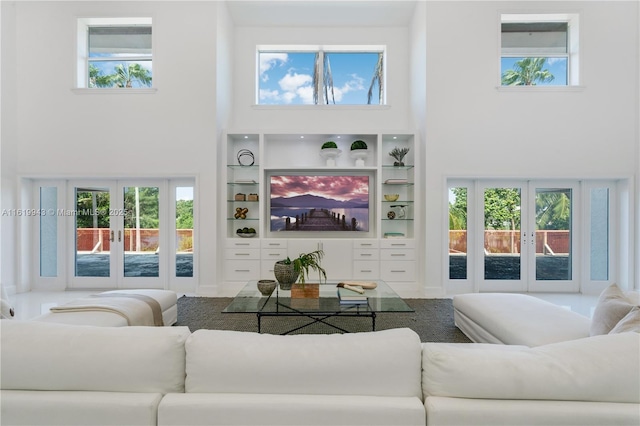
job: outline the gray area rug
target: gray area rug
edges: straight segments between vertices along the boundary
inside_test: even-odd
[[[454,325],[452,299],[405,299],[406,303],[416,312],[410,313],[379,313],[376,318],[376,330],[407,327],[415,331],[420,337],[422,342],[438,342],[467,343],[471,341]],[[255,314],[232,313],[221,313],[231,302],[233,298],[203,297],[190,297],[184,296],[178,299],[178,319],[176,325],[189,327],[192,332],[201,329],[232,330],[250,332],[257,332],[257,318]],[[312,321],[306,318],[285,317],[262,317],[262,333],[279,334]],[[371,331],[371,318],[331,318],[326,321],[352,332]],[[320,323],[316,323],[290,334],[327,334],[339,332],[332,327]]]

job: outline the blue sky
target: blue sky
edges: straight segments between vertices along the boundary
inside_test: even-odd
[[[313,73],[315,57],[314,52],[260,52],[259,57],[259,104],[313,104]],[[368,91],[378,58],[378,53],[357,53],[341,52],[339,53],[328,53],[330,62],[333,79],[335,104],[366,104]]]

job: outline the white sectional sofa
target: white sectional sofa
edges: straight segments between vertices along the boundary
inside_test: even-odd
[[[616,331],[625,330],[640,331],[640,294],[636,291],[624,291],[615,284],[611,284],[599,296],[592,319],[565,308],[530,295],[510,293],[472,293],[453,296],[454,320],[457,327],[475,343],[487,343],[513,345],[523,345],[531,347],[572,340],[608,333],[618,326]]]
[[[0,421],[2,425],[213,425],[217,424],[373,425],[559,424],[640,425],[640,335],[632,332],[607,335],[536,347],[475,344],[421,343],[413,330],[399,329],[344,335],[313,335],[275,336],[241,332],[202,330],[190,333],[187,327],[94,327],[31,321],[4,320],[0,322],[1,373],[0,378]]]

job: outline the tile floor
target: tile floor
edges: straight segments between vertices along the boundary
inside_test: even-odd
[[[85,297],[97,291],[58,291],[56,292],[30,292],[17,294],[9,296],[9,300],[14,308],[16,313],[15,319],[29,320],[48,312],[49,308],[77,298]],[[538,293],[531,293],[531,295],[556,304],[586,316],[591,317],[597,300],[597,295],[568,294]]]

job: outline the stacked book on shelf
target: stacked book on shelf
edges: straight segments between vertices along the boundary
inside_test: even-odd
[[[408,179],[401,178],[399,179],[395,179],[391,178],[393,179],[387,179],[383,182],[386,184],[394,184],[398,185],[402,184],[406,184],[408,183]]]

